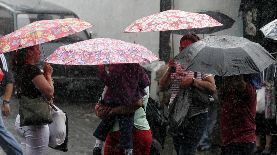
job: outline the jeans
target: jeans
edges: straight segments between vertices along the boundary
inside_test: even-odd
[[[203,149],[208,149],[210,148],[212,144],[211,143],[211,135],[215,126],[217,122],[217,112],[218,108],[217,104],[212,104],[209,106],[208,113],[207,122],[207,126],[206,126],[202,137],[199,143],[199,147]]]
[[[174,136],[173,138],[173,142],[177,155],[195,155],[198,144],[202,136],[206,126],[207,120],[207,113],[202,113],[200,114],[199,114],[190,118],[189,119],[188,124],[184,128],[179,131],[180,135],[181,136]]]
[[[20,146],[16,140],[13,136],[9,131],[7,131],[6,127],[4,125],[2,118],[2,114],[0,111],[0,145],[4,151],[5,151],[7,155],[23,155],[22,150]]]
[[[253,155],[255,146],[255,145],[254,141],[253,143],[235,143],[229,144],[227,145],[222,147],[221,150],[221,155]]]
[[[26,126],[20,127],[20,116],[18,115],[16,119],[15,126],[17,133],[20,135],[21,139],[21,144],[23,151],[24,155],[43,155],[47,154],[48,149],[49,137],[49,127],[48,125],[30,126]]]
[[[116,119],[117,118],[119,122],[120,134],[121,132],[120,141],[121,147],[125,149],[132,149],[133,147],[133,140],[132,133],[134,121],[134,114],[130,114],[129,116],[125,115],[117,115],[115,118],[114,116],[105,118],[103,119],[102,120],[96,129],[93,135],[97,138],[103,141],[105,141],[106,138],[111,129],[112,129]]]

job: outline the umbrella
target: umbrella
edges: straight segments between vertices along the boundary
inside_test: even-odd
[[[66,19],[44,20],[34,22],[23,27],[15,31],[0,38],[0,52],[4,52],[3,53],[15,50],[32,46],[40,44],[64,37],[81,31],[92,26],[91,24],[82,20],[75,18],[66,18]]]
[[[177,30],[173,31],[174,34],[178,34],[183,35],[191,33],[198,34],[209,34],[220,31],[226,29],[231,28],[233,25],[235,21],[235,20],[228,16],[220,12],[212,11],[207,11],[203,12],[199,12],[197,13],[204,14],[208,15],[222,24],[224,24],[220,26],[210,27],[199,28],[189,29]]]
[[[158,57],[154,55],[151,51],[144,47],[138,44],[135,44],[113,39],[107,38],[97,38],[83,41],[68,45],[62,46],[56,50],[47,58],[46,57],[46,62],[55,64],[74,65],[94,65],[107,64],[130,63],[137,63],[150,62],[158,59]]]
[[[205,14],[194,13],[192,12],[188,12],[177,10],[168,10],[166,11],[165,11],[148,16],[141,18],[137,20],[125,29],[125,32],[141,32],[162,31],[175,30],[186,29],[201,28],[208,27],[212,27],[219,26],[223,25],[211,17]]]
[[[269,39],[277,40],[277,19],[276,19],[271,22],[267,24],[260,29],[263,33],[266,38],[271,38]]]
[[[258,73],[262,71],[270,65],[275,63],[275,61],[271,54],[268,53],[260,44],[252,42],[247,39],[242,37],[228,36],[212,36],[199,41],[189,46],[177,55],[175,58],[184,68],[188,70],[214,74],[214,75],[225,76],[244,74]]]

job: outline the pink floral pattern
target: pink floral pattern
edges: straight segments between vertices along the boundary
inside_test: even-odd
[[[92,26],[91,24],[82,20],[75,18],[66,18],[66,19],[44,20],[34,22],[23,27],[11,33],[0,38],[0,52],[3,53],[35,45],[40,44],[64,37],[81,31]]]
[[[129,63],[139,63],[150,62],[158,59],[158,57],[154,55],[151,51],[144,47],[138,44],[135,44],[113,39],[107,38],[97,38],[83,41],[68,45],[62,46],[56,50],[47,59],[46,57],[46,62],[55,64],[74,65],[95,65],[108,64]]]
[[[177,30],[186,29],[199,28],[212,27],[221,26],[223,25],[211,17],[205,14],[194,13],[192,12],[188,12],[177,10],[167,10],[169,11],[165,11],[141,18],[137,20],[125,29],[125,32],[143,32],[160,31]]]

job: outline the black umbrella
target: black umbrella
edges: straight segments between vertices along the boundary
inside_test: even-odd
[[[188,70],[214,74],[214,75],[225,76],[237,75],[242,74],[246,74],[257,73],[262,71],[270,65],[275,63],[275,60],[271,54],[267,51],[259,44],[242,37],[229,36],[225,35],[226,36],[214,36],[208,37],[191,45],[178,54],[175,58],[184,68]]]
[[[193,29],[177,30],[172,31],[172,33],[177,34],[183,35],[191,33],[198,34],[209,34],[220,31],[226,29],[231,28],[235,21],[235,20],[228,16],[220,12],[212,11],[208,11],[204,12],[199,12],[197,13],[206,14],[208,15],[219,22],[223,24],[223,26],[212,27],[202,28]]]

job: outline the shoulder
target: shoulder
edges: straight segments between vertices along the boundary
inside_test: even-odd
[[[37,66],[33,65],[24,65],[23,70],[24,68],[25,72],[28,72],[31,77],[32,78],[33,78],[38,75],[41,75],[42,73],[42,72]]]
[[[2,69],[7,72],[8,72],[8,68],[5,56],[3,55],[5,54],[0,54],[0,58],[1,62],[0,64],[1,68]]]

